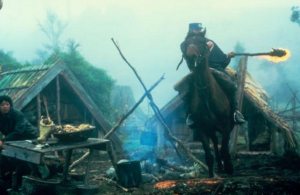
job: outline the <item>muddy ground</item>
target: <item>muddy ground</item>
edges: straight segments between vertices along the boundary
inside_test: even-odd
[[[135,195],[139,195],[180,194],[190,194],[217,195],[221,194],[244,195],[264,195],[268,194],[277,195],[300,194],[300,158],[296,155],[288,153],[283,156],[279,157],[266,152],[256,153],[240,152],[232,159],[235,169],[234,175],[228,175],[221,173],[217,173],[219,178],[207,179],[207,173],[200,171],[201,174],[196,178],[192,179],[181,179],[171,174],[167,177],[163,176],[167,172],[171,173],[175,171],[167,167],[161,167],[160,171],[155,174],[152,180],[134,187],[124,189],[115,184],[114,180],[109,181],[101,179],[105,177],[105,172],[112,166],[108,154],[102,152],[100,155],[97,151],[93,157],[90,169],[90,184],[99,186],[99,191],[97,194],[105,195],[120,194],[127,195],[131,194]],[[59,194],[63,195],[76,194],[75,187],[83,183],[83,181],[76,181],[74,177],[65,185],[58,184],[59,188]],[[61,171],[61,166],[54,170],[58,172],[52,176],[51,180],[61,180],[62,176]],[[86,160],[80,165],[72,173],[84,173]],[[84,153],[83,150],[78,152],[74,152],[73,159],[74,161]],[[132,156],[139,153],[139,149],[132,149],[128,156]],[[176,157],[176,153],[168,152],[170,162]],[[203,160],[205,154],[201,151],[194,155]],[[193,162],[187,159],[186,163],[193,166]],[[161,180],[168,180],[168,182],[164,182]],[[42,195],[46,195],[46,190]],[[22,193],[13,193],[17,195]],[[119,155],[117,160],[120,160]]]

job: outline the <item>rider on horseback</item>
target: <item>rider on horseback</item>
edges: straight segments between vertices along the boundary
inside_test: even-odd
[[[205,38],[207,40],[207,44],[210,50],[210,54],[208,60],[209,66],[219,71],[224,73],[229,76],[225,69],[229,64],[231,60],[235,55],[233,52],[228,53],[227,55],[223,53],[223,52],[218,46],[215,42],[209,39]],[[231,103],[231,107],[234,112],[234,120],[236,124],[243,124],[246,122],[243,117],[241,113],[238,110],[237,96],[236,95],[237,89],[235,83],[234,85],[234,89],[229,93],[228,94]],[[206,29],[203,28],[201,23],[192,23],[190,24],[189,25],[189,31],[187,35],[186,39],[192,36],[200,36],[205,37]],[[188,58],[187,56],[183,55],[185,59],[190,70],[192,71],[195,65],[195,63],[194,59]],[[194,123],[193,116],[192,117],[190,113],[186,108],[187,116],[187,123],[189,127],[193,127]],[[183,42],[180,47],[183,54],[186,52],[185,44]]]

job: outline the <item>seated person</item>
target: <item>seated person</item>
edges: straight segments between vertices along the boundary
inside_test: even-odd
[[[12,99],[8,96],[4,95],[5,96],[0,96],[0,130],[3,135],[3,138],[0,138],[0,149],[5,141],[16,141],[23,140],[34,139],[38,138],[39,134],[38,130],[34,127],[26,120],[21,112],[13,108],[13,103]],[[38,166],[20,161],[7,157],[1,155],[0,165],[2,178],[3,179],[8,182],[11,181],[12,174],[18,166],[20,171],[18,174],[18,182],[20,185],[22,175],[28,175],[33,174],[40,177],[45,178],[49,176],[49,172],[48,168],[44,165],[45,166]]]

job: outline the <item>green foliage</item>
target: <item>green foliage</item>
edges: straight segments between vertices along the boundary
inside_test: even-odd
[[[22,64],[16,60],[13,56],[13,52],[4,52],[4,51],[0,49],[0,63],[2,67],[2,70],[0,71],[4,72],[14,70],[22,67]]]
[[[57,52],[56,55],[57,58],[62,60],[70,69],[83,87],[87,92],[91,98],[102,112],[106,119],[108,119],[112,122],[113,109],[110,104],[110,96],[111,90],[115,82],[110,75],[108,75],[106,71],[100,68],[94,66],[84,59],[84,57],[77,51],[73,44],[70,44],[68,52]],[[50,64],[56,61],[55,57],[56,56],[52,55],[46,60],[45,64]]]
[[[299,6],[295,6],[290,10],[292,10],[292,14],[290,18],[291,21],[297,23],[298,23],[299,27],[300,25],[300,8]]]

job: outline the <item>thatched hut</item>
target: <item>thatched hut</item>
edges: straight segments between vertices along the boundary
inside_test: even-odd
[[[284,149],[293,149],[297,148],[298,144],[296,135],[285,121],[283,120],[272,111],[266,102],[269,97],[265,91],[257,81],[247,72],[246,76],[242,109],[243,114],[248,122],[245,126],[248,134],[248,148],[252,151],[271,151],[276,154],[282,154]],[[191,142],[198,141],[193,138],[193,131],[186,126],[185,121],[186,115],[184,111],[184,106],[180,96],[176,95],[173,99],[166,104],[160,111],[165,118],[168,126],[176,137],[186,142]],[[162,136],[163,128],[154,116],[147,122],[148,128],[154,129],[159,133],[157,134]],[[233,77],[236,73],[233,69],[227,68],[227,70]],[[159,139],[159,147],[163,147],[164,143],[164,139]]]
[[[87,93],[80,84],[68,67],[58,60],[58,61],[51,65],[33,66],[25,67],[14,71],[4,72],[0,74],[0,95],[9,95],[13,100],[15,108],[22,111],[27,119],[34,125],[38,127],[39,121],[42,115],[46,117],[45,108],[45,102],[47,105],[50,116],[56,125],[65,124],[71,124],[76,125],[84,123],[88,123],[96,126],[98,133],[106,134],[111,129],[111,125],[105,120],[105,118]],[[116,134],[112,134],[110,138],[118,150],[121,151],[122,146],[122,142]]]

